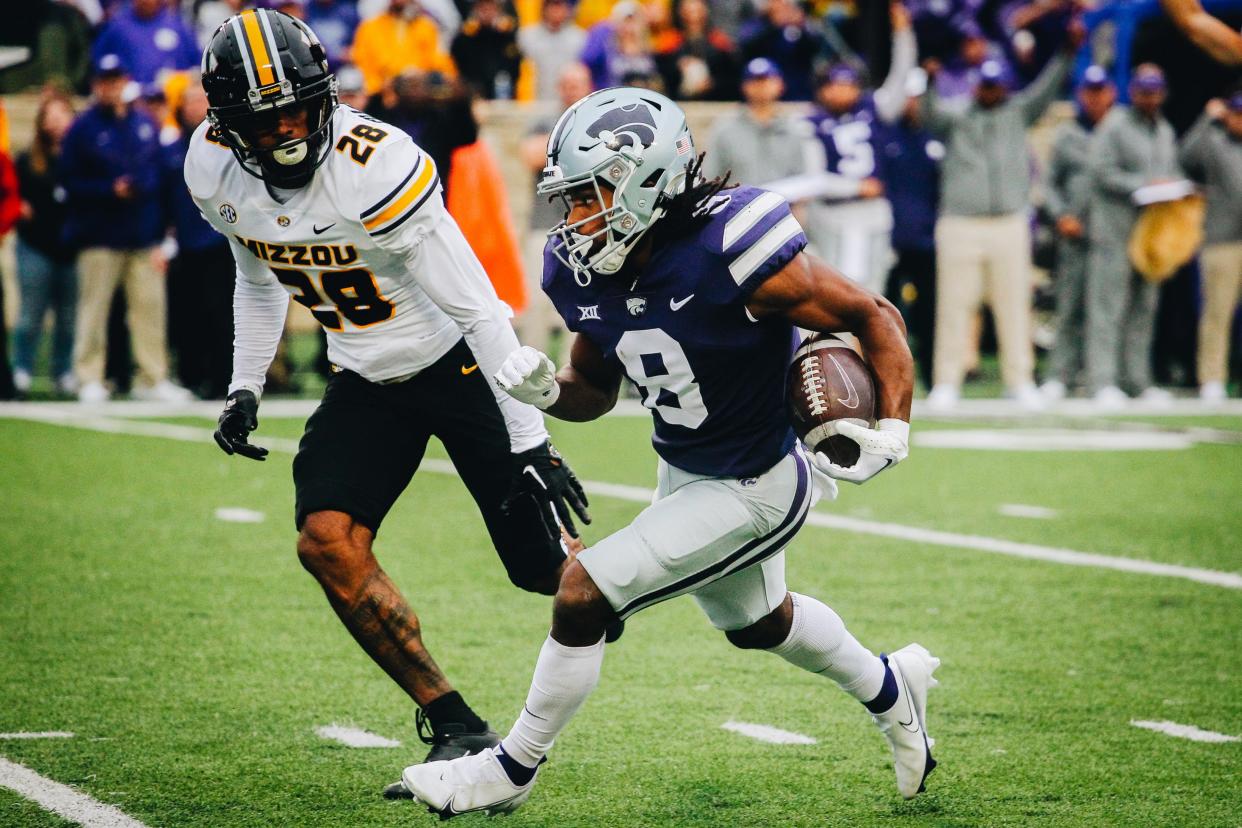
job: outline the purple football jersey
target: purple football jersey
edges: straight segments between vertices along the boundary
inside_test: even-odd
[[[791,323],[774,317],[755,322],[745,304],[759,285],[790,262],[807,244],[806,236],[781,196],[756,188],[743,187],[725,191],[711,199],[709,222],[698,231],[660,245],[630,291],[632,278],[594,275],[589,286],[579,287],[569,269],[546,248],[543,287],[570,329],[589,338],[635,384],[654,421],[653,447],[668,464],[693,473],[724,477],[750,477],[767,470],[792,450],[795,441],[785,409],[785,374],[798,338]]]
[[[876,165],[872,139],[874,127],[878,121],[873,95],[865,92],[855,107],[849,112],[837,114],[819,107],[807,117],[825,150],[827,171],[857,180],[861,180],[876,175]]]

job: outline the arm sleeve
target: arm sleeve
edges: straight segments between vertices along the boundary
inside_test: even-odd
[[[904,31],[894,32],[892,43],[892,56],[889,71],[881,87],[874,92],[876,110],[880,120],[886,123],[893,123],[900,117],[905,105],[905,86],[906,78],[916,65],[918,51],[915,36],[912,28]]]
[[[549,439],[540,410],[517,401],[490,382],[509,354],[521,346],[509,321],[511,313],[498,297],[484,269],[443,204],[439,180],[431,159],[406,139],[394,143],[384,164],[376,165],[376,169],[401,170],[412,168],[406,177],[411,183],[398,186],[389,200],[390,207],[370,208],[361,220],[380,246],[405,260],[407,276],[457,325],[492,388],[508,428],[512,451],[520,452],[534,447]],[[375,181],[374,192],[390,192],[390,183]],[[409,209],[391,209],[404,201]]]
[[[920,116],[928,131],[941,137],[945,137],[954,127],[961,114],[946,105],[936,90],[936,82],[934,78],[929,78],[927,89],[920,99]]]
[[[1210,148],[1213,125],[1213,121],[1208,115],[1204,113],[1183,139],[1179,154],[1179,161],[1182,167],[1193,177],[1201,181],[1204,171],[1206,158]]]
[[[1062,50],[1048,63],[1032,83],[1018,97],[1016,101],[1022,114],[1024,123],[1029,126],[1039,119],[1061,90],[1070,72],[1072,60],[1072,54]]]
[[[1142,172],[1129,171],[1125,166],[1117,145],[1116,129],[1106,124],[1099,127],[1091,143],[1091,168],[1092,182],[1096,188],[1112,196],[1129,199],[1135,191],[1148,182]]]
[[[235,329],[232,378],[228,390],[230,394],[241,389],[247,389],[261,397],[267,371],[274,357],[284,328],[289,302],[289,295],[265,266],[254,260],[248,250],[230,238],[230,244],[237,265],[234,298],[234,325]]]

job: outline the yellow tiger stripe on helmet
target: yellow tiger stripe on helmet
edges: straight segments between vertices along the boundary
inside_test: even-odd
[[[409,205],[426,194],[432,188],[436,171],[430,157],[424,156],[422,170],[400,196],[393,201],[380,213],[364,222],[364,227],[370,231],[402,214]]]
[[[275,58],[263,33],[257,12],[253,9],[242,12],[241,19],[247,42],[255,60],[256,78],[257,82],[260,87],[276,83],[274,64]]]

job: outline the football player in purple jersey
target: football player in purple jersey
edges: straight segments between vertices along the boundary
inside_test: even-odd
[[[635,384],[652,415],[659,465],[656,498],[632,523],[581,552],[560,581],[550,635],[543,644],[523,711],[499,747],[462,760],[410,766],[401,781],[411,794],[444,818],[471,811],[509,812],[525,802],[551,745],[600,679],[604,625],[678,595],[692,594],[713,624],[738,648],[767,650],[803,669],[830,678],[869,710],[893,750],[899,792],[913,798],[934,766],[926,731],[926,697],[938,660],[917,643],[879,657],[856,640],[832,608],[785,587],[783,551],[821,495],[836,496],[833,477],[860,483],[906,457],[914,369],[900,316],[891,305],[802,251],[807,238],[782,197],[758,188],[726,188],[724,179],[703,180],[684,114],[672,100],[645,90],[615,87],[583,98],[562,116],[549,139],[548,162],[538,191],[563,200],[567,218],[550,233],[543,286],[576,337],[568,365],[558,373],[550,358],[529,347],[513,351],[495,378],[515,398],[567,420],[595,420],[614,406],[623,377]],[[785,375],[797,341],[795,327],[855,334],[877,377],[877,427],[839,427],[862,447],[859,461],[847,469],[805,451],[792,434],[786,412]]]

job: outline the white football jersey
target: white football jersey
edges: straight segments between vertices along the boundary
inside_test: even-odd
[[[262,180],[245,171],[205,122],[193,134],[183,170],[188,188],[207,221],[230,240],[237,266],[235,361],[230,391],[246,387],[260,394],[287,309],[285,293],[309,309],[327,332],[329,361],[376,383],[411,376],[440,359],[464,335],[485,375],[491,377],[518,343],[509,322],[510,311],[498,298],[483,269],[443,203],[441,182],[432,159],[398,128],[341,105],[333,115],[332,148],[310,182],[282,203],[273,197]],[[546,436],[540,412],[496,391],[516,451],[531,447]]]

